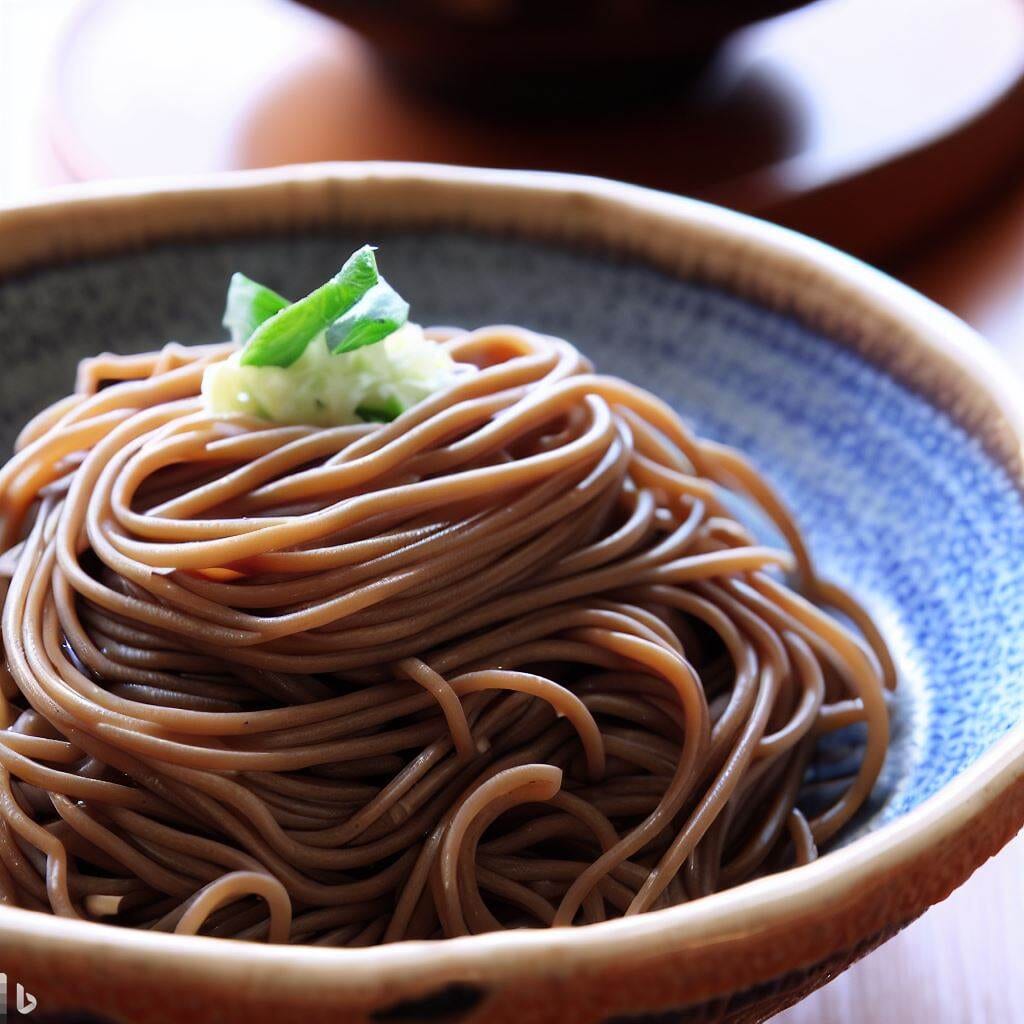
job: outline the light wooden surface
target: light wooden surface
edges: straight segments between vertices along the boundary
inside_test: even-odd
[[[777,1018],[780,1024],[1014,1024],[1024,1018],[1024,836],[1019,838],[941,905],[816,994]],[[985,207],[913,257],[891,268],[895,274],[954,310],[985,333],[1019,371],[1024,371],[1024,172]],[[0,200],[11,199],[54,180],[55,162],[40,141],[40,112],[46,101],[43,73],[55,45],[60,19],[71,6],[70,0],[0,0]]]

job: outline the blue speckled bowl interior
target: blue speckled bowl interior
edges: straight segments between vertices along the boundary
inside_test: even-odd
[[[975,760],[1024,716],[1024,504],[1003,469],[943,413],[840,345],[786,317],[709,286],[685,283],[655,271],[551,246],[443,232],[377,234],[382,269],[409,300],[420,322],[473,325],[508,321],[567,336],[602,368],[642,384],[672,403],[700,432],[742,448],[779,487],[795,511],[825,572],[855,591],[873,610],[894,650],[901,676],[891,753],[872,802],[849,835],[877,826],[915,807]],[[7,447],[26,418],[45,403],[69,392],[77,359],[102,350],[153,349],[169,339],[194,342],[218,340],[225,285],[237,268],[293,297],[324,280],[364,238],[338,234],[165,246],[147,252],[37,272],[0,284],[0,428]]]

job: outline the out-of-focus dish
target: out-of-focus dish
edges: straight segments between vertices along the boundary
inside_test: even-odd
[[[386,4],[368,0],[302,0],[309,6],[346,23],[367,37],[390,68],[420,89],[428,89],[460,107],[525,106],[534,116],[563,111],[567,105],[596,115],[641,99],[670,97],[685,88],[723,40],[743,26],[805,5],[809,0],[635,0],[626,4],[612,0],[564,0],[556,5],[538,0],[474,0],[471,4],[441,0],[401,0]]]

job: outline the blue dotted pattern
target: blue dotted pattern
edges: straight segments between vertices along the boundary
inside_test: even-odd
[[[851,834],[901,815],[939,789],[1024,718],[1024,508],[1006,473],[945,415],[845,349],[790,319],[708,286],[682,282],[644,267],[545,245],[447,232],[379,233],[381,265],[422,322],[470,325],[511,321],[571,338],[603,369],[642,384],[672,403],[700,432],[744,449],[794,507],[824,571],[868,601],[893,647],[901,673],[892,749],[875,796]],[[162,246],[142,253],[42,271],[0,284],[0,335],[5,371],[0,377],[0,430],[6,443],[31,412],[69,390],[76,359],[99,350],[144,350],[172,338],[187,342],[217,339],[225,285],[236,268],[290,295],[300,295],[326,278],[364,238],[345,234]]]

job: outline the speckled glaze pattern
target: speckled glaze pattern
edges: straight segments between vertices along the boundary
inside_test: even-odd
[[[103,348],[126,351],[216,338],[227,276],[237,268],[293,296],[320,282],[358,243],[377,241],[383,268],[425,323],[516,322],[573,339],[602,369],[636,380],[670,401],[702,433],[742,447],[790,500],[825,571],[868,600],[895,652],[901,676],[890,756],[873,799],[831,852],[814,864],[678,908],[605,925],[351,951],[305,950],[131,932],[0,908],[0,968],[39,996],[41,1011],[83,1008],[119,1024],[251,1024],[285,1021],[320,1024],[754,1024],[804,996],[946,896],[1024,824],[1024,502],[1021,497],[1024,425],[992,359],[962,325],[860,265],[787,233],[705,207],[624,186],[567,177],[406,166],[341,166],[264,172],[150,192],[120,185],[115,195],[0,212],[0,443],[8,444],[28,414],[69,389],[76,360]],[[836,739],[814,771],[841,774],[859,739],[851,734]]]
[[[825,571],[869,601],[894,649],[903,678],[894,718],[894,737],[886,772],[852,835],[905,813],[953,777],[1024,716],[1024,632],[1014,628],[1024,617],[1024,510],[1007,474],[944,414],[818,331],[712,286],[681,281],[633,263],[574,253],[556,246],[446,232],[396,233],[366,229],[360,233],[161,247],[151,252],[38,273],[0,286],[0,329],[7,371],[0,383],[4,443],[41,403],[68,393],[77,359],[103,349],[134,350],[156,347],[166,339],[194,342],[218,340],[225,284],[235,267],[293,297],[312,289],[367,238],[380,245],[380,263],[423,322],[468,325],[513,322],[571,338],[599,367],[639,383],[673,404],[700,432],[742,448],[781,489],[798,516]],[[822,773],[843,774],[858,750],[835,743]]]

